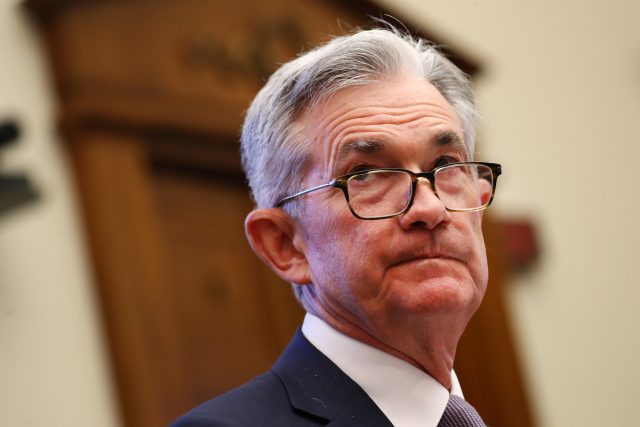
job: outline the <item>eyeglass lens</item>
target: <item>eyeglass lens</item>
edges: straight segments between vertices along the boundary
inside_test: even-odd
[[[404,211],[410,202],[412,193],[412,178],[409,173],[402,171],[387,171],[382,170],[365,172],[351,177],[346,185],[349,196],[349,203],[354,212],[363,218],[367,218],[396,215]],[[435,176],[435,192],[447,209],[452,210],[467,210],[483,208],[490,202],[493,185],[493,175],[491,170],[488,166],[476,164],[454,165],[437,170]]]

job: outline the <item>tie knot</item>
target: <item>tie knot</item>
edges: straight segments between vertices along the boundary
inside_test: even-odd
[[[465,399],[455,395],[450,395],[450,397],[444,413],[437,427],[486,427],[486,426],[479,414]]]

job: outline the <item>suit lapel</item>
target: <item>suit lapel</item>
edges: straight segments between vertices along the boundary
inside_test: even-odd
[[[351,427],[356,426],[379,427],[394,427],[391,423],[364,391],[353,395],[351,400],[344,403],[344,410],[339,413],[327,426],[334,427]]]
[[[323,354],[319,351],[298,331],[289,345],[271,370],[282,382],[288,394],[291,405],[298,410],[329,421],[329,425],[333,427],[363,425],[374,427],[391,427],[392,425],[376,405],[360,387]]]

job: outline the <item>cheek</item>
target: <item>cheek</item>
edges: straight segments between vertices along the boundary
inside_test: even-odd
[[[482,229],[482,216],[481,212],[474,212],[470,219],[470,239],[473,243],[473,251],[472,255],[473,261],[472,266],[474,279],[478,287],[484,290],[488,279],[488,264],[486,254],[486,249]]]
[[[477,285],[480,289],[484,291],[487,285],[489,272],[488,269],[488,264],[486,256],[486,252],[484,243],[482,240],[480,250],[479,248],[478,270],[475,278],[474,278]]]
[[[469,267],[474,280],[478,286],[484,288],[488,277],[488,270],[485,245],[482,229],[482,216],[481,212],[475,212],[471,213],[460,213],[459,221],[454,221],[455,227],[458,231],[460,244],[466,245],[468,249],[466,256]]]
[[[328,274],[335,274],[344,269],[346,259],[351,259],[352,247],[351,248],[353,239],[350,235],[352,232],[349,227],[345,227],[342,221],[337,217],[315,212],[308,213],[314,217],[308,216],[309,220],[305,221],[304,227],[305,231],[304,233],[307,247],[306,255],[313,273],[317,281]]]
[[[371,283],[375,281],[376,276],[381,274],[377,268],[380,264],[376,259],[376,248],[381,240],[380,233],[376,233],[372,223],[356,219],[348,212],[349,218],[339,214],[331,218],[323,218],[317,217],[308,224],[306,235],[307,242],[307,255],[315,283],[335,288],[348,287],[350,292],[361,294],[371,287]]]

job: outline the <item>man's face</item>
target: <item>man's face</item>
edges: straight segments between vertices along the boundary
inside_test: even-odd
[[[395,327],[423,321],[428,316],[468,320],[481,302],[488,276],[480,213],[448,213],[427,182],[419,182],[412,208],[401,217],[379,220],[359,220],[352,215],[342,192],[336,188],[314,192],[302,200],[302,214],[298,224],[303,236],[305,255],[308,261],[313,297],[307,301],[307,310],[361,329],[384,341]],[[354,171],[376,167],[395,167],[425,172],[444,163],[469,160],[464,146],[461,124],[453,109],[432,85],[414,77],[400,77],[387,81],[343,90],[306,112],[299,120],[303,134],[311,144],[311,156],[305,175],[305,184],[310,187]]]

